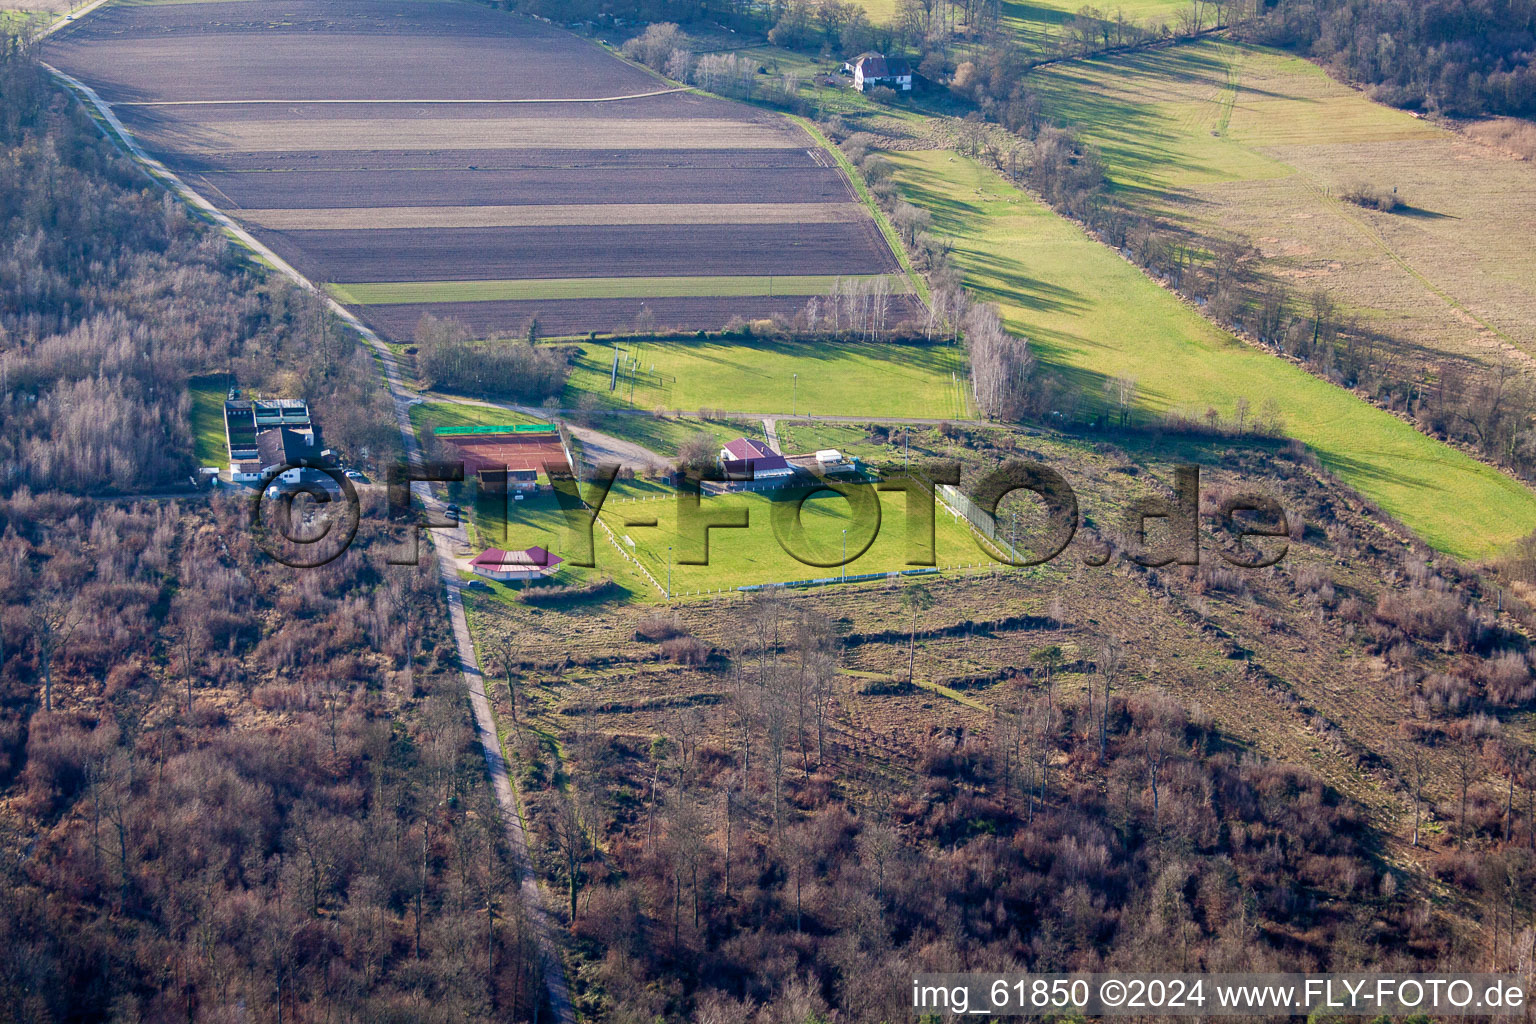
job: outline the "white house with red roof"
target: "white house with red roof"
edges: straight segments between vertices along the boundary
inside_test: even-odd
[[[720,449],[719,461],[727,479],[756,481],[789,478],[795,472],[783,455],[759,441],[743,437],[730,442]]]
[[[901,58],[872,53],[859,55],[852,63],[852,71],[855,87],[863,93],[876,86],[885,86],[900,92],[911,91],[913,86],[913,75],[909,63]]]
[[[563,560],[542,547],[535,546],[524,550],[510,551],[493,548],[485,551],[470,562],[471,570],[478,575],[501,582],[514,582],[545,578],[555,574]]]

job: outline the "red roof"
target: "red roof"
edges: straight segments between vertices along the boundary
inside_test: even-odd
[[[508,551],[494,548],[488,549],[470,562],[471,566],[498,571],[533,568],[552,568],[562,563],[563,559],[538,546],[518,551]]]
[[[771,458],[778,455],[765,445],[753,439],[743,437],[732,441],[723,446],[723,450],[729,454],[731,458],[738,461],[753,460]]]
[[[856,66],[860,68],[865,79],[910,76],[911,70],[907,61],[901,58],[866,55],[858,59]]]
[[[723,451],[730,457],[722,460],[724,469],[729,476],[740,476],[746,474],[755,475],[764,472],[789,468],[788,462],[783,456],[757,441],[746,438],[739,438],[724,446]]]

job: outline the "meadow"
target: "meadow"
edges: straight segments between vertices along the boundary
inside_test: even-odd
[[[783,492],[762,494],[741,492],[700,498],[703,514],[745,512],[747,527],[710,530],[707,555],[694,536],[679,536],[677,499],[672,492],[618,484],[603,507],[602,516],[622,544],[629,548],[665,588],[670,565],[673,594],[680,596],[745,585],[840,577],[845,568],[807,564],[786,551],[774,528],[775,507],[787,518],[793,501]],[[880,520],[856,513],[849,500],[829,491],[807,498],[798,513],[803,535],[787,545],[817,563],[842,561],[844,530],[848,536],[846,575],[910,569],[905,496],[894,492],[880,493]],[[936,506],[934,554],[939,568],[992,564],[965,522]],[[683,558],[698,560],[707,557],[708,565],[683,564]],[[637,525],[653,519],[655,526]]]
[[[223,417],[223,404],[226,398],[230,377],[224,373],[195,378],[189,382],[188,389],[191,405],[190,414],[194,459],[199,467],[217,466],[224,469],[229,461],[225,427]]]
[[[969,417],[963,382],[963,358],[959,350],[949,345],[845,344],[830,345],[746,338],[633,343],[621,345],[619,385],[610,391],[615,346],[601,343],[583,344],[566,389],[565,404],[574,408],[582,392],[596,396],[600,408],[649,410],[660,409],[716,409],[743,413],[893,417]]]
[[[452,427],[544,423],[549,421],[515,411],[469,402],[424,402],[411,406],[409,413],[412,424],[421,439],[425,441],[434,429]]]
[[[1374,102],[1303,59],[1271,50],[1210,39],[1189,45],[1041,68],[1029,78],[1047,115],[1076,129],[1101,155],[1107,176],[1123,200],[1188,235],[1197,251],[1232,237],[1257,251],[1261,272],[1301,294],[1322,287],[1347,311],[1400,341],[1405,356],[1430,368],[1443,356],[1485,365],[1513,349],[1536,353],[1536,257],[1528,243],[1536,212],[1536,166],[1475,138]],[[1361,185],[1393,193],[1402,206],[1394,212],[1365,209],[1340,197]]]
[[[1189,0],[1130,0],[1120,3],[1085,4],[1070,0],[1005,0],[1002,4],[1002,20],[1004,25],[1021,39],[1040,46],[1051,36],[1060,34],[1067,23],[1084,7],[1094,8],[1097,16],[1114,20],[1120,13],[1130,23],[1151,27],[1161,24],[1173,25],[1180,12],[1190,10]]]
[[[955,239],[954,258],[981,299],[998,303],[1009,326],[1028,337],[1039,357],[1089,394],[1100,394],[1108,377],[1135,378],[1142,415],[1180,412],[1198,417],[1209,407],[1230,418],[1240,398],[1256,410],[1271,398],[1278,407],[1286,434],[1310,446],[1329,469],[1440,550],[1465,558],[1485,557],[1536,528],[1536,495],[1516,481],[1418,432],[1412,426],[1272,355],[1250,348],[1214,326],[1123,259],[980,164],[948,152],[889,153],[903,197],[932,213],[936,232]]]
[[[1099,15],[1113,20],[1121,12],[1128,22],[1146,25],[1171,24],[1179,13],[1190,8],[1188,0],[1126,0],[1120,3],[1085,4],[1077,0],[1005,0],[1001,5],[1001,19],[1004,26],[1024,41],[1039,44],[1052,35],[1058,34],[1084,6],[1096,8]],[[896,0],[855,0],[875,24],[889,24],[897,20],[900,6]]]

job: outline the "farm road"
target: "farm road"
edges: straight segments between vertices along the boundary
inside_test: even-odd
[[[501,813],[513,863],[520,879],[520,897],[532,926],[548,1001],[558,1024],[576,1024],[563,964],[557,951],[556,930],[544,893],[531,864],[525,827],[513,790],[464,611],[461,589],[451,545],[455,538],[440,539],[431,530],[463,676],[491,782]],[[147,170],[150,176],[187,204],[198,210],[280,273],[307,290],[324,298],[335,315],[357,332],[373,350],[389,390],[407,456],[422,457],[408,413],[413,396],[403,385],[395,357],[375,332],[205,198],[190,188],[165,166],[142,149],[99,95],[80,81],[44,63],[46,69],[88,102],[108,127],[110,137]],[[413,483],[412,495],[425,505],[433,501],[428,483]],[[465,542],[462,522],[453,532],[457,543]]]

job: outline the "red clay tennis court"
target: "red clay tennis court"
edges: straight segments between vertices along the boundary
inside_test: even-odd
[[[459,428],[440,428],[434,435],[445,444],[449,456],[464,460],[466,476],[507,471],[513,474],[531,472],[544,473],[547,463],[569,470],[570,464],[559,434],[552,427],[534,430],[509,426],[480,426]]]

